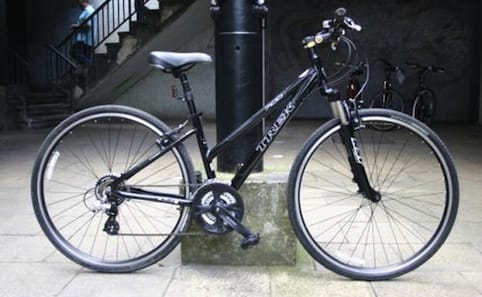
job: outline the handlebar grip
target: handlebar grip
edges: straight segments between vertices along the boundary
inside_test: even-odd
[[[322,31],[320,32],[313,36],[308,36],[303,39],[303,44],[304,44],[306,48],[311,48],[317,45],[324,43],[329,40],[331,40],[333,36],[332,32],[328,32]]]

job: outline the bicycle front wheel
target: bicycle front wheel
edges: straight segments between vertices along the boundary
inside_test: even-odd
[[[112,105],[90,108],[77,113],[65,120],[50,133],[40,148],[33,170],[31,188],[33,205],[37,219],[47,237],[59,251],[75,262],[90,269],[105,272],[128,272],[140,269],[155,263],[170,253],[180,241],[180,233],[186,231],[190,218],[190,212],[188,207],[142,200],[124,198],[109,194],[109,183],[135,165],[159,151],[158,140],[170,130],[165,124],[147,113],[129,107]],[[144,191],[160,195],[179,195],[188,199],[195,176],[192,163],[182,144],[178,144],[170,151],[123,183],[121,188],[128,192],[135,187],[137,192]]]
[[[354,132],[370,184],[382,196],[380,201],[372,202],[360,194],[347,158],[347,152],[341,140],[339,120],[331,120],[321,127],[308,139],[296,159],[290,172],[288,188],[289,215],[295,232],[301,243],[314,259],[332,271],[351,278],[365,280],[389,279],[411,271],[429,259],[441,246],[449,234],[456,216],[459,191],[456,171],[449,152],[438,136],[428,127],[405,114],[389,110],[377,109],[360,110],[362,127]],[[389,132],[372,128],[381,124],[394,126]]]
[[[413,103],[412,110],[412,116],[422,121],[428,125],[432,122],[435,114],[436,101],[435,96],[432,90],[428,89],[422,89],[418,94],[415,99]]]

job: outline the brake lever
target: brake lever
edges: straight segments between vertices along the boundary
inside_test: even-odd
[[[349,18],[350,17],[345,17],[344,20],[344,25],[350,29],[353,30],[357,31],[361,31],[362,27],[354,22],[353,19]]]

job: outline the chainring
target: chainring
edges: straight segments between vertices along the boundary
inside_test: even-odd
[[[242,220],[244,213],[244,204],[242,199],[238,192],[229,185],[217,182],[211,182],[201,186],[194,194],[192,208],[193,206],[193,215],[196,222],[202,229],[210,233],[217,234],[222,234],[230,231],[233,229],[224,222],[222,218],[216,213],[215,208],[220,203],[226,208],[231,215],[240,221]]]

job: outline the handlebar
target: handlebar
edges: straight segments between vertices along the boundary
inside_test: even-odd
[[[363,71],[367,69],[367,63],[363,62],[358,63],[360,64],[351,64],[340,62],[335,62],[335,65],[349,68],[351,70],[351,74],[354,75],[360,75],[364,72]]]
[[[380,60],[384,65],[384,70],[387,72],[399,72],[399,71],[403,72],[403,70],[400,66],[391,64],[390,62],[383,58],[379,58],[379,62]]]
[[[314,35],[305,37],[303,40],[303,45],[307,48],[312,48],[318,45],[328,42],[331,44],[332,48],[335,48],[340,36],[344,36],[347,30],[361,31],[361,26],[355,23],[354,20],[346,16],[346,9],[341,7],[336,10],[333,19],[325,20],[322,23],[322,30]]]
[[[416,63],[407,62],[408,67],[415,70],[419,72],[423,72],[428,71],[441,73],[445,72],[445,68],[432,65],[424,66],[421,65]]]

